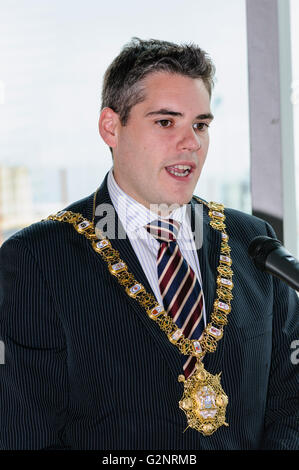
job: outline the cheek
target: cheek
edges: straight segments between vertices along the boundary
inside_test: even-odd
[[[206,158],[209,146],[209,137],[208,135],[202,140],[201,145],[202,143],[200,153],[199,155],[201,160],[204,162]]]
[[[159,171],[164,164],[167,153],[166,148],[160,145],[155,142],[151,141],[152,142],[146,142],[143,146],[139,155],[139,160],[138,165],[141,161],[142,166],[147,169],[149,178],[151,177],[151,173]]]

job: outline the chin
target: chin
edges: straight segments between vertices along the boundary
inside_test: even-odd
[[[190,201],[193,195],[193,193],[189,193],[191,194],[187,194],[179,196],[175,198],[173,203],[175,203],[181,205],[188,204]]]
[[[170,201],[165,202],[164,204],[167,204],[169,206],[182,206],[189,203],[190,201],[192,196],[190,197],[186,197],[174,198]]]
[[[162,195],[162,194],[157,198],[152,198],[152,201],[156,200],[156,202],[153,202],[149,205],[152,206],[152,209],[156,209],[160,207],[160,205],[163,210],[163,205],[168,207],[173,206],[181,206],[185,204],[189,203],[192,197],[192,193],[184,194],[174,194],[170,197],[169,191],[167,194]]]

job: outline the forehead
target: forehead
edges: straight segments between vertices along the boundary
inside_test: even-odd
[[[177,103],[177,104],[195,107],[200,105],[209,109],[210,101],[210,97],[207,89],[201,78],[192,78],[178,74],[162,72],[156,72],[150,74],[144,79],[142,83],[145,99],[141,104],[145,107],[149,107],[155,104],[168,105]]]

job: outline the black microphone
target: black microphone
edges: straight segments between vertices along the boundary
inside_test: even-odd
[[[248,253],[252,258],[256,267],[263,271],[265,271],[279,278],[285,282],[291,287],[299,292],[299,261],[292,256],[283,246],[280,241],[266,236],[256,236],[251,242],[248,249]]]

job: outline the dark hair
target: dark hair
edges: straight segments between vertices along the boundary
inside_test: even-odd
[[[126,125],[131,108],[136,104],[144,100],[145,96],[142,81],[147,75],[154,72],[161,71],[180,74],[192,78],[202,78],[210,97],[214,83],[215,67],[207,54],[195,44],[185,44],[179,45],[169,42],[155,39],[143,40],[134,37],[129,43],[125,45],[120,54],[116,57],[108,68],[104,76],[102,95],[102,108],[109,107],[119,114],[122,125]]]

